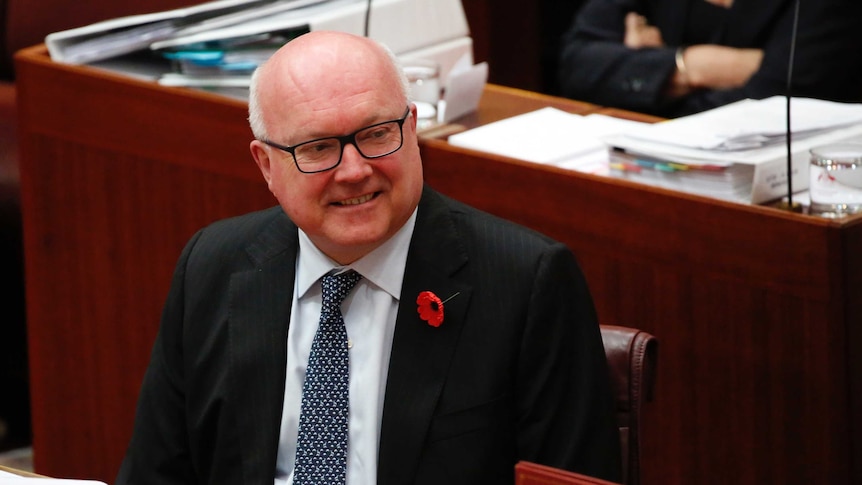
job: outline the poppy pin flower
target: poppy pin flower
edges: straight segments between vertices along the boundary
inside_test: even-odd
[[[430,325],[434,327],[438,327],[442,324],[444,317],[444,303],[459,295],[456,293],[442,302],[437,295],[430,291],[422,291],[418,296],[416,302],[418,306],[417,310],[421,319],[425,321]]]

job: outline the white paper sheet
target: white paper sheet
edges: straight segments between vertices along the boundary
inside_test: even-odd
[[[108,485],[103,482],[91,480],[63,479],[46,478],[38,477],[24,477],[0,470],[0,485],[87,485]]]
[[[571,165],[573,160],[591,152],[607,150],[607,145],[602,141],[603,137],[624,131],[642,123],[598,114],[592,114],[584,116],[570,113],[551,107],[541,109],[502,120],[450,136],[448,142],[453,145],[488,152],[532,162],[556,165]]]
[[[787,99],[781,95],[759,100],[747,99],[699,113],[646,126],[627,133],[628,137],[660,144],[702,150],[718,151],[722,152],[758,148],[782,144],[786,141],[787,123]],[[799,140],[828,131],[856,124],[862,122],[862,104],[842,103],[806,98],[792,98],[790,111],[793,140]]]

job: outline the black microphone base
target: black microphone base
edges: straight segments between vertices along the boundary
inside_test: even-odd
[[[794,202],[790,203],[787,201],[781,201],[777,203],[776,202],[775,207],[779,209],[791,212],[799,213],[803,213],[803,206],[798,202]]]

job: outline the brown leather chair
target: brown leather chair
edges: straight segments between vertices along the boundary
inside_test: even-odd
[[[616,397],[623,461],[623,483],[627,485],[638,485],[640,481],[639,462],[641,409],[643,404],[652,400],[657,361],[658,341],[653,335],[635,328],[610,325],[601,325],[601,333],[612,379],[613,389]]]

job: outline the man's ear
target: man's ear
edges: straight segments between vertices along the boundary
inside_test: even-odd
[[[411,103],[411,105],[410,109],[413,115],[408,118],[412,118],[409,122],[411,123],[414,131],[416,130],[418,121],[418,110],[415,104],[416,103]]]
[[[269,155],[269,151],[265,145],[265,144],[258,140],[253,140],[250,144],[250,151],[268,186],[270,186],[271,180],[271,160]]]

